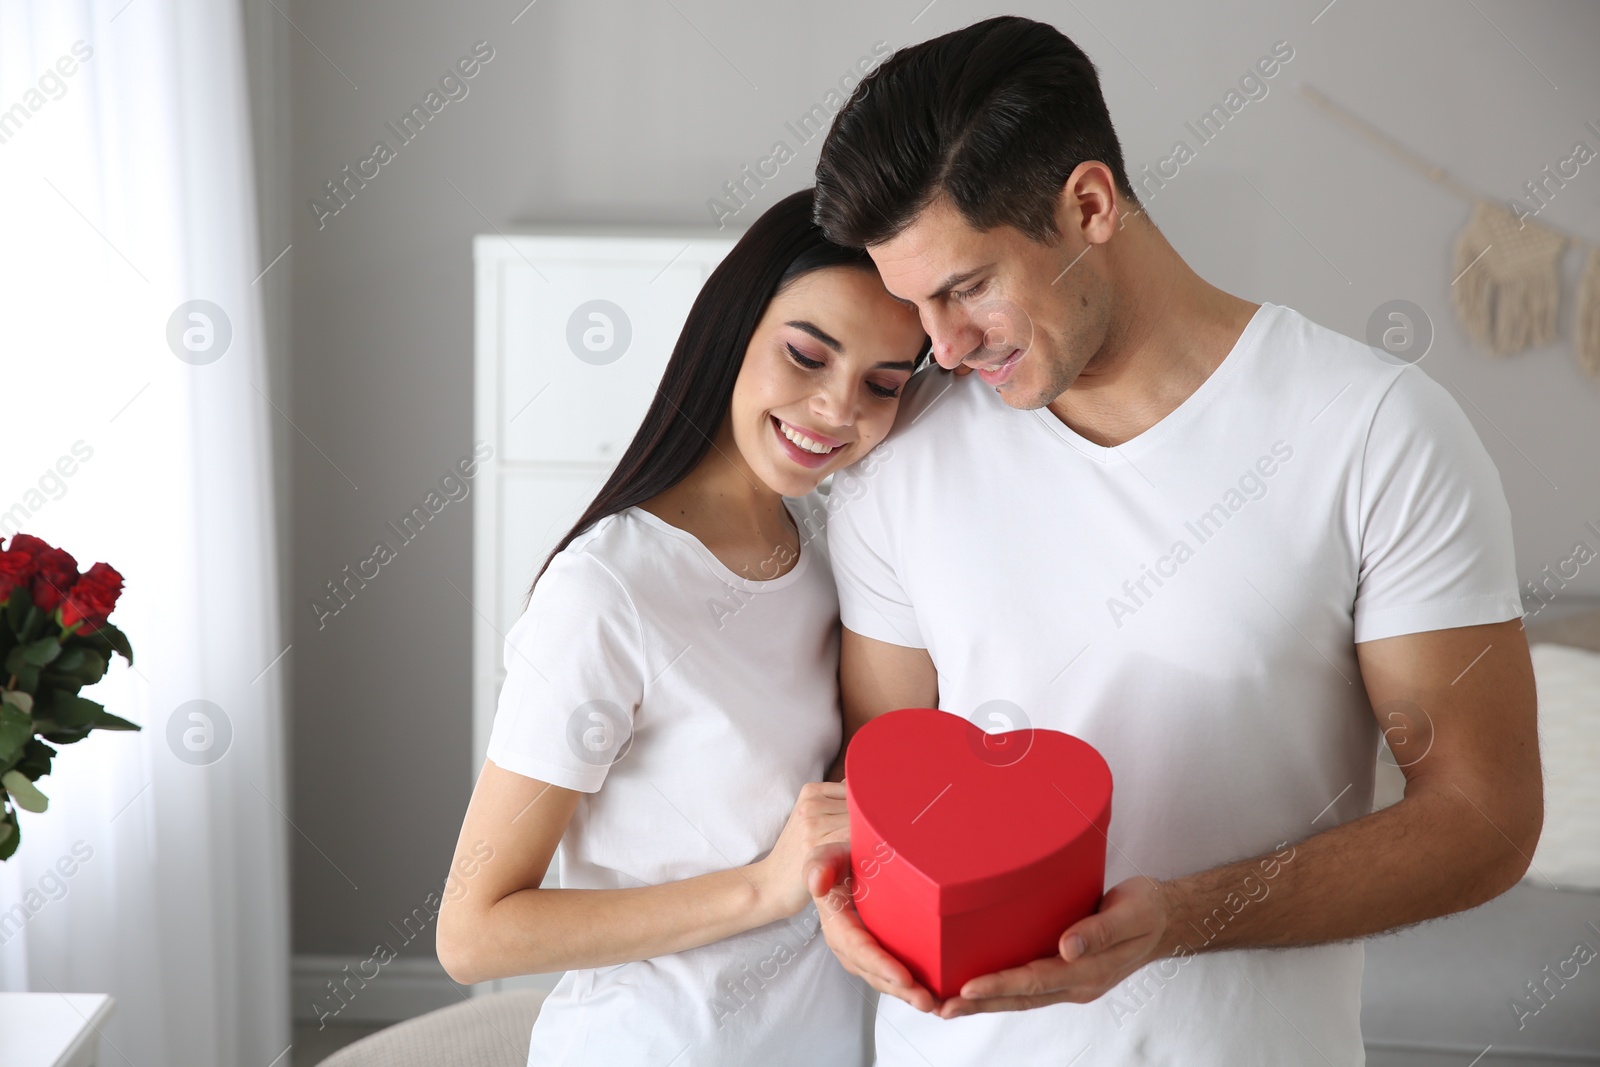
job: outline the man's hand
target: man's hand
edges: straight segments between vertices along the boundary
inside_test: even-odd
[[[974,978],[963,984],[960,995],[945,1001],[937,1010],[941,1017],[950,1018],[982,1012],[1025,1010],[1063,1002],[1086,1003],[1099,998],[1141,967],[1167,953],[1161,951],[1171,915],[1170,902],[1161,884],[1142,876],[1121,882],[1105,894],[1096,913],[1070,926],[1059,939],[1059,955],[1035,961],[1020,967]]]
[[[806,880],[820,918],[823,933],[828,945],[847,972],[862,978],[874,989],[902,1000],[919,1011],[936,1012],[942,1004],[931,992],[917,982],[905,966],[883,949],[863,925],[854,906],[850,886],[850,852],[848,843],[833,843],[819,848],[812,853],[806,867]]]

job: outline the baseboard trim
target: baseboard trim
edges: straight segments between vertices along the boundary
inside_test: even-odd
[[[1592,1052],[1577,1050],[1543,1049],[1520,1046],[1493,1046],[1488,1050],[1465,1045],[1442,1042],[1366,1038],[1364,1043],[1367,1050],[1403,1052],[1449,1055],[1478,1056],[1482,1059],[1473,1061],[1483,1067],[1505,1062],[1523,1064],[1530,1060],[1542,1062],[1573,1064],[1600,1064],[1600,1057]]]
[[[391,1024],[461,1002],[464,998],[515,989],[551,990],[561,975],[530,975],[466,986],[453,982],[434,958],[396,958],[380,965],[371,957],[334,955],[296,954],[291,961],[292,1012],[295,1023],[327,1023]]]
[[[296,1022],[355,1023],[393,1023],[456,1003],[472,994],[472,988],[454,983],[436,960],[396,958],[380,965],[371,956],[295,955],[291,963],[292,1016]]]

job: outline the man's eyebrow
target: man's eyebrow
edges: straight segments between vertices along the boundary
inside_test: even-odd
[[[809,321],[799,320],[790,320],[785,325],[801,330],[825,345],[840,353],[844,351],[842,343]]]

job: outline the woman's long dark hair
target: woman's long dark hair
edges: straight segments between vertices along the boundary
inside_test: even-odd
[[[600,492],[546,559],[533,584],[544,574],[552,559],[599,520],[646,501],[684,480],[706,454],[729,411],[737,378],[751,338],[771,299],[788,283],[803,274],[828,267],[851,266],[876,271],[866,251],[830,243],[813,220],[813,190],[809,188],[785,197],[759,217],[709,276],[692,305],[654,397],[640,427]]]

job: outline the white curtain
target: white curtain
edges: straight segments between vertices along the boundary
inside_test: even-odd
[[[287,841],[282,692],[288,663],[278,610],[270,432],[280,415],[269,405],[258,276],[280,250],[258,248],[240,10],[224,0],[0,0],[0,522],[73,551],[82,569],[103,559],[124,573],[127,588],[113,616],[134,644],[133,668],[120,661],[88,695],[145,728],[139,733],[99,733],[62,749],[40,787],[51,799],[47,813],[22,813],[22,846],[0,869],[0,940],[0,991],[111,993],[118,1003],[103,1040],[101,1064],[285,1067],[289,1063]],[[220,308],[178,321],[193,348],[168,343],[173,312],[192,299]],[[206,721],[189,716],[197,699],[213,707]]]

